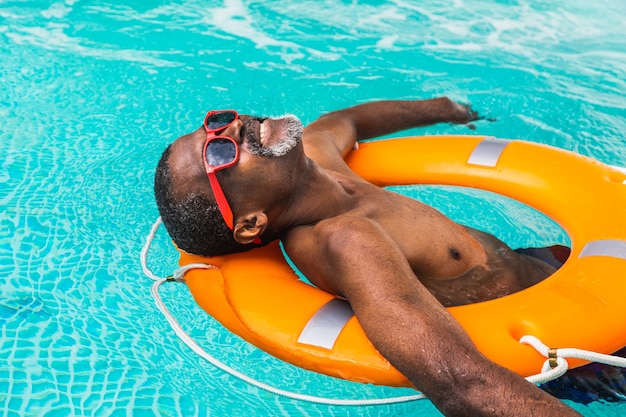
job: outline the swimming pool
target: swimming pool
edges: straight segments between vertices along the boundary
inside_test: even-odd
[[[444,94],[473,104],[479,112],[498,121],[476,123],[476,134],[535,141],[573,150],[610,164],[626,166],[626,54],[624,50],[626,4],[617,0],[591,4],[580,0],[551,2],[527,1],[295,1],[127,1],[5,1],[0,4],[0,116],[0,203],[0,415],[210,415],[214,416],[287,415],[439,415],[428,402],[360,408],[315,405],[281,398],[251,388],[203,362],[175,337],[149,296],[149,281],[140,270],[138,254],[157,212],[152,195],[152,177],[159,154],[176,137],[198,127],[208,108],[236,108],[242,112],[275,115],[291,111],[308,123],[323,112],[375,99],[425,98]],[[183,285],[165,287],[163,295],[178,318],[206,349],[230,365],[261,380],[294,391],[337,398],[365,398],[409,392],[342,382],[287,366],[232,337],[195,307]],[[159,235],[149,262],[154,271],[164,275],[172,271],[177,259],[165,235]],[[591,417],[626,414],[626,405],[594,404],[578,408]],[[473,133],[467,127],[443,125],[410,131],[406,134]],[[532,239],[547,239],[544,229],[524,231]]]

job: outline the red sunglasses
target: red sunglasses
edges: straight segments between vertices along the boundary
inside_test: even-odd
[[[206,141],[203,148],[203,158],[206,171],[219,210],[223,218],[229,229],[233,230],[233,214],[231,208],[226,199],[225,195],[216,175],[217,171],[233,166],[239,161],[239,146],[233,138],[226,136],[220,136],[219,133],[225,130],[239,117],[237,112],[233,110],[209,111],[204,120],[204,128],[207,134]],[[261,239],[257,238],[252,242],[256,244],[261,243]]]

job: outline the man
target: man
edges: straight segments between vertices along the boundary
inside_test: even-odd
[[[240,116],[233,112],[209,112],[203,127],[178,139],[164,152],[155,177],[155,192],[162,219],[175,244],[187,252],[208,256],[244,251],[279,239],[298,268],[318,287],[347,299],[373,345],[447,416],[508,415],[570,416],[579,414],[517,375],[487,360],[443,307],[477,302],[507,295],[539,282],[554,271],[554,267],[534,257],[519,254],[491,235],[456,224],[429,206],[372,185],[351,171],[343,159],[358,141],[409,128],[443,122],[467,123],[477,118],[471,109],[444,98],[418,101],[384,101],[365,104],[326,114],[302,130],[300,122],[292,116],[275,119]]]

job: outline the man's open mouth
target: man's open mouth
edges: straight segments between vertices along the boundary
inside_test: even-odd
[[[243,127],[244,130],[242,135],[247,143],[253,146],[262,147],[265,140],[265,128],[263,122],[268,118],[254,117],[249,117]]]

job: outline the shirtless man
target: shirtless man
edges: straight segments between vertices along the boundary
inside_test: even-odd
[[[554,271],[554,266],[515,252],[491,235],[456,224],[429,206],[375,186],[360,178],[343,161],[358,141],[410,128],[442,122],[467,123],[476,118],[469,108],[444,98],[430,100],[373,102],[326,114],[302,130],[302,125],[293,115],[271,120],[222,111],[208,113],[205,126],[176,140],[163,154],[155,178],[155,192],[162,219],[174,242],[182,249],[195,254],[209,256],[244,251],[279,239],[298,268],[318,287],[347,299],[373,345],[447,416],[574,416],[578,413],[510,371],[491,362],[480,353],[460,326],[443,307],[477,302],[507,295],[539,282]]]

